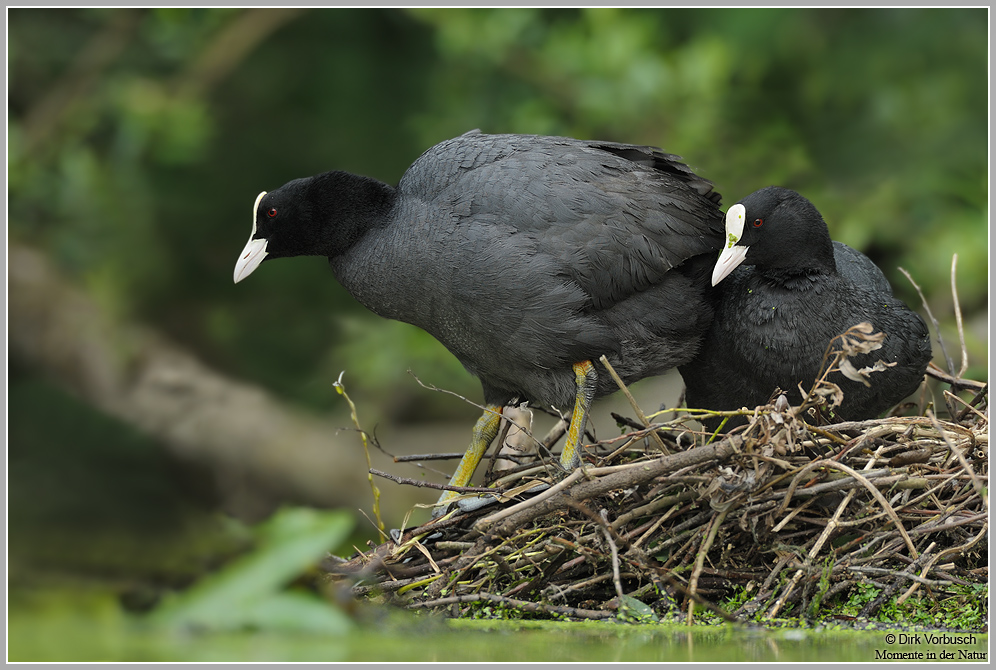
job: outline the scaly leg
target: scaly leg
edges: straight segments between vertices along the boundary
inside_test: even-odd
[[[590,407],[594,396],[597,380],[597,374],[592,361],[584,361],[573,365],[577,387],[575,405],[561,458],[561,466],[568,471],[576,469],[581,463],[581,445]],[[467,486],[488,447],[498,433],[504,407],[489,404],[474,427],[471,444],[458,465],[449,483],[452,486]],[[452,491],[444,491],[433,511],[433,517],[438,517],[445,511],[446,503],[460,494]]]
[[[465,453],[451,478],[449,485],[454,486],[467,486],[488,447],[498,433],[504,407],[496,405],[488,405],[473,429],[471,444]],[[432,513],[434,517],[441,515],[445,510],[445,503],[461,494],[453,491],[444,491]]]
[[[580,465],[581,459],[581,448],[590,407],[594,397],[597,379],[595,368],[591,361],[584,361],[573,365],[576,381],[577,389],[574,408],[561,458],[561,466],[568,471],[572,471]]]

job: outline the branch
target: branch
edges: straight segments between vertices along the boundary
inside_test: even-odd
[[[478,531],[490,531],[494,536],[505,537],[535,518],[569,506],[569,500],[580,501],[603,495],[614,489],[627,488],[645,483],[678,470],[711,461],[722,461],[731,456],[743,445],[743,439],[738,435],[732,435],[718,442],[641,463],[634,467],[602,476],[597,479],[576,484],[569,489],[520,511],[503,520],[502,524],[491,527],[481,523],[487,519],[479,520],[475,527]]]
[[[221,490],[231,496],[260,494],[323,505],[355,505],[368,502],[369,494],[363,485],[367,467],[358,440],[351,432],[338,435],[338,425],[287,407],[262,388],[224,376],[206,366],[189,353],[148,328],[132,323],[119,323],[106,314],[97,301],[59,275],[46,258],[36,250],[9,239],[8,308],[8,339],[11,352],[92,406],[131,425],[161,442],[170,452],[186,461],[207,465],[217,473]]]
[[[87,96],[97,84],[106,69],[115,62],[136,33],[142,14],[141,10],[129,9],[113,10],[112,19],[84,46],[66,72],[26,114],[23,126],[24,134],[24,153],[29,154],[48,141],[66,118],[72,115],[78,101]]]
[[[287,8],[247,9],[225,26],[174,83],[181,95],[201,96],[210,91],[229,75],[256,47],[277,30],[300,16],[307,8]]]

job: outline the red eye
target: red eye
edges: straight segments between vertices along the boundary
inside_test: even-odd
[[[277,209],[275,208],[270,208],[267,212],[267,216],[270,218],[274,218],[277,214]]]
[[[758,218],[760,219],[755,219],[752,223],[753,228],[758,228],[762,226],[763,224],[763,219]]]

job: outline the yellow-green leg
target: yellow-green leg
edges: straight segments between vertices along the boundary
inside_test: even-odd
[[[467,486],[488,447],[498,433],[503,410],[503,406],[493,405],[488,405],[473,429],[471,444],[458,465],[449,482],[450,486]],[[444,491],[440,498],[434,511],[434,515],[440,515],[445,509],[442,504],[461,494],[451,491]]]
[[[595,368],[591,361],[583,361],[572,366],[575,374],[576,388],[575,405],[561,458],[561,466],[568,471],[576,469],[581,463],[581,445],[590,407],[594,396],[597,379]],[[461,487],[468,485],[477,467],[488,447],[498,433],[504,407],[496,405],[488,405],[473,429],[471,444],[462,458],[450,480],[449,485]],[[452,491],[444,491],[433,512],[433,516],[438,516],[445,511],[445,504],[460,494]]]
[[[581,443],[584,437],[584,433],[590,407],[594,396],[597,379],[595,368],[591,361],[584,361],[573,365],[577,387],[574,410],[568,430],[566,442],[561,457],[561,466],[568,471],[572,471],[580,465],[581,459]]]

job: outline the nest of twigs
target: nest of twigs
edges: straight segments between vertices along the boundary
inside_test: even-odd
[[[647,418],[633,401],[635,419],[614,415],[624,434],[586,446],[585,466],[569,474],[561,472],[551,450],[563,433],[564,421],[541,441],[534,454],[502,455],[518,465],[504,470],[489,468],[486,484],[499,500],[474,512],[453,511],[425,525],[392,533],[392,538],[346,561],[330,561],[326,569],[356,596],[379,596],[412,609],[436,610],[459,616],[488,607],[492,615],[504,609],[569,619],[695,619],[696,614],[741,621],[789,617],[820,619],[820,605],[871,582],[882,590],[857,616],[869,617],[894,596],[903,601],[917,592],[938,600],[949,586],[988,582],[988,385],[961,378],[965,369],[946,373],[931,363],[918,405],[895,408],[894,416],[862,421],[833,421],[833,409],[842,399],[829,374],[868,378],[875,369],[854,370],[847,357],[874,350],[877,335],[860,326],[843,334],[825,367],[826,372],[795,408],[777,394],[769,405],[733,414],[673,409],[674,419],[658,421],[666,412]],[[747,423],[728,432],[704,430],[700,425],[740,413]],[[462,489],[472,498],[482,489]]]
[[[920,589],[930,595],[948,585],[986,582],[988,571],[988,409],[986,384],[950,377],[934,367],[929,372],[952,386],[944,391],[948,417],[940,420],[932,413],[816,426],[812,409],[786,406],[784,397],[753,412],[747,425],[728,434],[694,430],[690,413],[649,428],[619,416],[616,421],[637,429],[588,447],[588,464],[563,479],[550,457],[519,457],[521,466],[499,472],[493,490],[504,492],[500,502],[469,513],[453,512],[432,522],[396,533],[394,538],[329,569],[333,574],[350,577],[355,595],[383,594],[409,608],[439,609],[458,614],[471,603],[487,601],[523,611],[583,619],[607,619],[623,615],[690,618],[704,610],[733,621],[817,612],[818,604],[865,581],[885,588],[858,616],[870,616],[893,595],[907,597]],[[730,612],[719,606],[739,591],[746,599]],[[552,485],[536,495],[524,493],[539,481]]]

